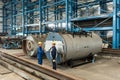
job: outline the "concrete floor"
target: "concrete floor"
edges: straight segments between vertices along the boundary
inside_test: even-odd
[[[72,75],[82,78],[86,80],[120,80],[120,62],[119,64],[120,58],[110,58],[96,57],[96,59],[95,63],[90,63],[79,66],[72,68],[71,68],[67,66],[65,66],[57,65],[57,71],[59,71]],[[8,53],[16,55],[22,53],[22,50],[18,49],[20,50],[4,50],[6,49],[2,50],[1,48],[0,52],[1,50],[5,52],[10,52]],[[50,63],[47,59],[43,59],[43,65],[41,65],[47,67],[52,68]],[[31,60],[31,61],[36,63],[37,65],[37,59],[35,58],[31,58],[27,56],[21,56],[21,57]]]
[[[26,80],[22,78],[13,72],[7,69],[0,65],[0,80]]]
[[[69,69],[65,70],[65,72],[69,72],[70,73],[81,77],[87,80],[120,80],[120,64],[118,63],[119,59],[108,59],[100,58],[102,59],[96,59],[98,60],[94,63],[91,63],[87,64],[77,67],[76,67],[73,69]]]

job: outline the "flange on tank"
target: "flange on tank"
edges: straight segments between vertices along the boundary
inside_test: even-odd
[[[44,42],[46,37],[46,35],[30,35],[26,37],[27,38],[23,40],[22,43],[22,48],[25,54],[28,54],[26,55],[33,57],[31,56],[36,56],[37,52],[38,44],[37,44],[39,41]]]
[[[87,37],[86,35],[74,35],[74,38],[73,35],[69,34],[51,33],[53,32],[49,33],[47,37],[46,38],[45,43],[45,47],[46,55],[49,61],[50,60],[51,60],[50,54],[50,50],[49,50],[52,45],[51,45],[53,40],[54,41],[56,42],[57,53],[58,51],[57,59],[57,63],[60,63],[65,62],[69,60],[73,60],[87,57],[91,54],[93,55],[99,52],[101,52],[102,48],[102,39],[96,34],[92,32],[91,35],[93,36],[90,36],[90,33],[87,33]]]

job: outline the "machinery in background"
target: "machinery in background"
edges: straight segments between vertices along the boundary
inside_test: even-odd
[[[17,38],[4,37],[2,39],[2,48],[9,49],[21,49],[22,47],[22,38],[19,37]]]
[[[5,36],[9,33],[6,33],[0,32],[0,36]]]
[[[22,47],[22,41],[23,37],[21,36],[10,36],[12,37],[8,36],[8,33],[2,33],[1,31],[0,36],[0,47],[6,49],[21,49]]]
[[[2,39],[9,33],[6,33],[0,32],[0,49],[2,47],[3,41]]]

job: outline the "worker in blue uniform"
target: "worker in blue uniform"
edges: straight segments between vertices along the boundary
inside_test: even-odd
[[[54,42],[52,42],[52,47],[50,49],[50,54],[52,61],[52,63],[53,67],[52,67],[55,71],[56,69],[56,63],[57,51],[56,46],[55,48],[56,43]]]
[[[37,52],[38,64],[42,65],[42,57],[44,53],[44,52],[42,48],[42,42],[38,42],[39,47],[37,48]]]

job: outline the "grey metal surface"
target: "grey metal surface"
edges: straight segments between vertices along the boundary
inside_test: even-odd
[[[53,33],[49,33],[46,39],[45,44],[46,55],[49,60],[51,59],[49,54],[49,52],[50,54],[49,49],[51,46],[52,41],[55,41],[56,42],[56,46],[58,53],[57,57],[57,61],[58,63],[66,61],[71,59],[75,59],[87,57],[88,55],[93,54],[100,52],[101,52],[102,46],[102,40],[97,34],[93,33],[92,34],[92,38],[91,36],[87,36],[87,37],[84,35],[83,35],[80,37],[79,35],[75,35],[74,37],[70,34],[65,34]]]
[[[27,38],[23,40],[22,48],[25,54],[27,54],[29,56],[36,56],[37,52],[38,44],[36,44],[40,41],[44,43],[44,39],[46,38],[46,35],[33,35],[35,36],[31,35],[27,37],[25,37]]]

